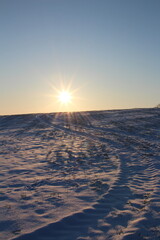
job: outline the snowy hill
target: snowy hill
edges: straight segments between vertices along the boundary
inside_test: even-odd
[[[67,240],[89,240],[93,239],[102,240],[125,240],[160,239],[160,112],[160,108],[152,109],[139,109],[69,113],[34,114],[9,116],[0,116],[0,239],[5,240],[13,239],[22,240]]]

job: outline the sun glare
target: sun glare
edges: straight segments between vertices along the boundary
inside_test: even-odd
[[[72,98],[71,94],[67,91],[63,91],[59,93],[58,99],[61,103],[66,104],[70,103]]]

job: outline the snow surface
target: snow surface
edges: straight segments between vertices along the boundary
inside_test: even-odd
[[[129,240],[160,239],[160,117],[160,109],[140,109],[73,113],[45,114],[38,114],[7,116],[0,116],[0,240],[14,239],[21,240],[96,240]]]

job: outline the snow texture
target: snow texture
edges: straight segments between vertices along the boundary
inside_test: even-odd
[[[0,116],[0,240],[6,240],[12,239],[21,240],[127,240],[160,240],[160,117],[160,108],[152,109],[138,109],[73,113],[45,114],[37,114],[6,116]]]

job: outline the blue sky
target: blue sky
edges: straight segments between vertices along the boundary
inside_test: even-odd
[[[0,60],[0,114],[8,114],[42,112],[70,111],[114,109],[119,109],[141,107],[153,107],[160,103],[160,35],[159,27],[160,25],[160,0],[33,0],[0,0],[0,32],[1,38],[0,51],[1,55]],[[62,88],[62,82],[65,89],[70,83],[70,91],[73,92],[73,102],[67,106],[62,106],[57,102],[56,95]]]

